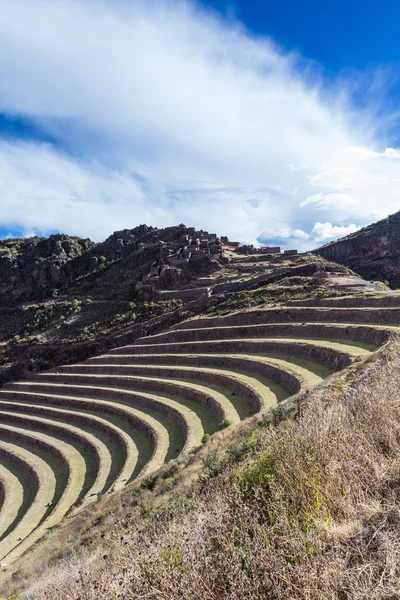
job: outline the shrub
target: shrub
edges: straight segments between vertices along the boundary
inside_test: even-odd
[[[259,497],[258,491],[261,489],[263,494],[262,502],[271,495],[271,485],[275,478],[275,462],[269,451],[267,450],[258,457],[240,473],[237,479],[238,486],[246,499],[246,501],[250,501],[251,503]]]
[[[231,425],[232,425],[232,421],[228,419],[224,419],[219,425],[219,430],[225,429]]]
[[[203,435],[201,439],[201,443],[203,444],[207,443],[210,438],[211,437],[209,433],[207,433]]]
[[[163,482],[163,491],[168,491],[172,490],[175,485],[176,481],[172,478],[166,478]]]
[[[150,476],[144,481],[143,482],[141,486],[144,489],[153,490],[159,478],[159,474],[154,474]]]
[[[241,441],[232,443],[227,449],[227,454],[232,458],[238,462],[244,455],[248,453],[255,448],[257,442],[257,438],[254,432],[243,439]]]
[[[140,505],[140,513],[141,517],[148,518],[154,513],[154,505],[148,500],[143,500]]]
[[[272,409],[273,420],[275,424],[279,423],[287,418],[287,414],[286,410],[282,407],[280,405]]]
[[[206,455],[203,459],[203,466],[202,468],[204,473],[209,477],[214,477],[220,473],[222,466],[222,462],[217,452],[217,450],[213,450]]]

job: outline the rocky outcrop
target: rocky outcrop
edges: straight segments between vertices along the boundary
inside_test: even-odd
[[[11,239],[0,241],[0,296],[11,298],[33,290],[38,290],[56,285],[65,280],[66,276],[65,266],[72,260],[84,254],[95,245],[91,240],[60,234],[56,234],[46,238],[35,237],[24,239]]]
[[[400,211],[382,220],[345,237],[325,245],[313,252],[327,259],[349,267],[367,279],[373,280],[388,281],[391,286],[395,288],[400,287]]]

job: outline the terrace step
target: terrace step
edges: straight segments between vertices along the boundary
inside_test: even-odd
[[[184,444],[183,451],[187,452],[199,445],[201,439],[204,434],[204,430],[200,419],[196,413],[177,402],[168,398],[142,392],[138,393],[126,388],[115,388],[103,386],[68,384],[44,382],[28,382],[30,383],[20,382],[15,384],[20,389],[30,392],[35,391],[40,394],[48,396],[80,397],[84,397],[109,400],[114,399],[120,402],[124,401],[131,405],[134,404],[144,407],[150,407],[170,418],[176,423],[181,430],[185,440]]]
[[[231,403],[233,394],[241,397],[246,405],[250,405],[251,411],[246,410],[246,415],[265,410],[277,402],[276,394],[272,391],[267,382],[262,382],[243,374],[207,368],[193,368],[181,366],[175,367],[131,366],[123,371],[110,367],[109,369],[87,365],[82,366],[67,366],[58,371],[61,380],[65,374],[69,377],[76,376],[93,377],[95,381],[101,381],[100,378],[107,377],[106,381],[115,380],[122,383],[127,380],[137,389],[149,389],[149,383],[154,386],[154,381],[163,381],[160,392],[169,387],[172,382],[174,386],[183,384],[186,391],[188,386],[195,390],[203,390],[208,397],[216,392],[220,392]],[[218,410],[218,417],[220,421],[226,418],[225,414]],[[83,382],[82,378],[76,382]],[[184,380],[190,380],[189,384]]]
[[[57,488],[49,507],[39,525],[15,547],[7,554],[6,558],[8,562],[12,562],[26,552],[33,544],[41,539],[49,529],[58,524],[60,521],[82,496],[82,491],[84,479],[84,473],[85,465],[83,459],[77,450],[67,444],[42,433],[32,432],[9,426],[1,425],[0,431],[0,435],[4,435],[6,428],[14,439],[23,439],[24,436],[29,436],[38,446],[47,447],[53,455],[58,453],[61,458],[66,461],[65,470],[68,474],[67,484],[57,493]],[[79,459],[82,459],[81,468],[78,471]],[[39,486],[39,493],[43,485],[43,484]]]
[[[175,415],[175,422],[182,425],[182,418],[180,414],[183,410],[192,412],[199,420],[203,410],[209,411],[215,415],[218,423],[225,419],[229,419],[236,423],[240,421],[239,415],[229,400],[223,393],[214,390],[203,385],[187,383],[170,379],[166,381],[158,378],[131,376],[123,376],[119,377],[112,375],[63,373],[47,373],[37,378],[35,384],[64,386],[68,388],[72,386],[72,393],[79,385],[79,390],[83,390],[82,395],[90,394],[91,389],[95,390],[96,398],[100,393],[110,394],[110,398],[114,397],[116,393],[129,402],[133,402],[148,406],[153,405],[155,409],[171,416]],[[186,435],[186,424],[183,429]]]
[[[288,307],[246,311],[225,316],[211,317],[201,317],[188,320],[175,325],[173,329],[190,329],[204,327],[209,327],[266,324],[271,323],[286,323],[290,322],[297,323],[307,322],[322,323],[335,323],[381,325],[385,324],[396,326],[400,326],[400,307],[382,307],[378,310],[372,307],[345,308],[341,307],[300,307],[288,306]]]
[[[154,449],[150,460],[144,468],[141,474],[150,472],[157,469],[164,464],[168,451],[169,445],[169,437],[168,430],[158,420],[144,412],[131,407],[103,400],[82,398],[68,395],[50,394],[43,394],[36,392],[19,389],[22,382],[17,382],[8,386],[6,390],[0,390],[0,397],[6,392],[6,399],[12,398],[16,400],[21,400],[25,402],[32,401],[35,403],[66,406],[90,411],[104,415],[108,415],[112,416],[116,415],[124,419],[145,433],[151,441]]]
[[[0,427],[4,424],[16,424],[20,431],[28,429],[33,429],[35,433],[44,432],[53,434],[47,437],[53,442],[54,448],[58,448],[63,455],[66,463],[76,450],[72,443],[76,443],[80,444],[93,455],[96,463],[96,470],[89,488],[82,499],[82,502],[86,503],[92,499],[97,493],[105,491],[106,484],[111,467],[111,455],[106,445],[91,434],[72,425],[68,424],[61,424],[53,419],[48,419],[11,411],[0,410]],[[88,475],[88,471],[85,464],[84,472]],[[64,441],[68,438],[68,442]]]
[[[195,354],[211,352],[218,353],[274,354],[289,355],[319,363],[329,367],[335,371],[340,370],[352,363],[352,359],[370,353],[364,349],[335,342],[330,342],[323,340],[285,339],[281,340],[273,339],[268,340],[260,339],[237,339],[233,340],[219,340],[160,344],[138,345],[127,346],[110,351],[110,355],[150,354],[163,353]]]
[[[91,358],[79,366],[83,369],[87,368],[89,373],[93,369],[100,368],[120,369],[123,375],[125,368],[129,369],[133,365],[188,365],[194,368],[201,367],[227,368],[233,370],[239,370],[253,377],[259,375],[271,378],[287,389],[292,393],[297,393],[301,387],[307,388],[319,383],[333,372],[331,369],[310,361],[303,360],[301,365],[293,357],[277,358],[272,355],[265,356],[254,354],[186,354],[131,354],[105,355]]]
[[[136,343],[140,345],[147,345],[163,343],[171,343],[193,341],[200,341],[224,339],[246,339],[259,338],[268,339],[273,338],[282,339],[286,338],[335,340],[350,345],[356,345],[361,342],[364,348],[373,351],[387,342],[391,335],[400,331],[396,327],[373,325],[359,325],[316,323],[271,323],[267,324],[248,325],[205,327],[170,330],[160,334],[139,338]]]
[[[118,476],[113,481],[113,488],[118,489],[123,486],[133,473],[138,459],[138,450],[132,438],[108,421],[99,417],[80,412],[51,407],[44,405],[32,404],[25,402],[5,401],[0,397],[0,411],[13,411],[20,413],[35,415],[42,415],[47,419],[59,420],[64,421],[69,424],[75,424],[85,435],[91,430],[96,432],[94,436],[100,435],[99,443],[104,444],[108,441],[101,440],[101,432],[106,432],[108,438],[113,438],[116,442],[118,450],[118,462],[122,462],[122,467],[119,471]],[[89,431],[83,428],[89,427]],[[97,490],[101,492],[105,490]]]
[[[340,307],[351,308],[366,307],[370,308],[393,307],[400,307],[400,294],[392,293],[386,293],[379,296],[368,295],[360,296],[356,295],[333,298],[301,300],[286,301],[285,306],[303,307],[307,306],[320,307]]]
[[[23,487],[18,477],[3,464],[0,464],[0,478],[2,502],[0,512],[0,540],[3,535],[12,525],[16,520],[19,512],[23,504],[23,500],[24,492]]]
[[[26,448],[23,448],[9,441],[0,440],[0,455],[5,464],[12,463],[18,466],[21,470],[29,473],[33,490],[25,490],[24,493],[30,492],[31,498],[31,502],[25,507],[25,511],[21,515],[19,509],[17,515],[18,521],[9,521],[8,528],[12,528],[5,537],[3,532],[0,544],[0,560],[3,560],[11,552],[20,545],[21,541],[25,540],[40,523],[46,514],[48,504],[53,501],[56,488],[56,477],[50,465],[44,460]],[[11,440],[13,430],[9,430]]]

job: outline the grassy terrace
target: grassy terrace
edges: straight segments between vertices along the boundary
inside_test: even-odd
[[[189,384],[184,380],[180,380],[164,373],[159,377],[147,377],[126,375],[119,377],[113,374],[108,375],[92,373],[75,375],[63,373],[60,379],[66,378],[79,384],[87,384],[90,378],[103,386],[113,386],[128,392],[135,392],[154,391],[160,398],[164,398],[168,403],[177,401],[200,415],[205,415],[208,420],[212,417],[219,422],[227,417],[238,423],[239,417],[225,393],[231,396],[231,391],[227,390],[221,386],[205,386],[203,381],[194,381]]]
[[[117,418],[127,423],[132,425],[132,430],[135,431],[135,439],[141,437],[136,435],[136,431],[142,432],[144,436],[148,438],[149,442],[144,444],[143,451],[151,456],[150,461],[159,467],[163,463],[167,455],[170,444],[167,428],[161,423],[162,419],[158,420],[147,412],[140,411],[127,405],[117,404],[103,400],[94,400],[67,395],[60,395],[40,394],[36,392],[30,392],[21,390],[21,385],[15,384],[12,390],[0,391],[0,395],[5,394],[5,398],[23,399],[28,403],[58,405],[67,406],[78,409],[84,408],[89,414],[96,413],[106,415],[108,420]],[[149,443],[151,443],[151,451],[149,452]]]
[[[224,339],[239,339],[259,337],[271,339],[285,337],[299,339],[305,338],[318,339],[334,339],[338,341],[345,341],[349,344],[359,342],[371,343],[372,350],[389,339],[390,335],[399,331],[399,327],[391,325],[363,324],[310,323],[273,323],[273,322],[244,325],[222,325],[207,327],[176,329],[154,336],[140,339],[140,345],[167,343]]]
[[[0,399],[0,409],[4,412],[14,412],[22,414],[42,415],[53,422],[62,424],[69,423],[77,426],[75,431],[80,434],[80,428],[90,435],[90,440],[102,443],[96,449],[99,453],[99,473],[106,474],[104,459],[107,463],[109,473],[106,482],[97,481],[97,486],[103,485],[103,489],[97,490],[101,492],[109,488],[111,484],[117,485],[129,478],[134,470],[137,462],[137,449],[132,439],[106,420],[91,414],[57,408],[24,402],[9,402]],[[103,465],[100,464],[103,459]]]
[[[11,469],[13,464],[18,473],[18,479],[23,491],[22,501],[18,508],[17,515],[9,515],[9,520],[4,523],[5,527],[1,538],[0,553],[0,560],[4,560],[19,545],[21,540],[25,539],[46,518],[47,508],[56,495],[56,476],[53,468],[54,464],[44,459],[44,457],[32,452],[28,441],[26,447],[13,443],[0,440],[0,454],[5,464]],[[27,477],[21,477],[19,473],[24,473]]]
[[[1,505],[0,512],[0,539],[9,529],[16,520],[23,504],[24,500],[24,488],[22,482],[18,477],[19,469],[14,473],[9,461],[7,461],[7,454],[2,455],[3,462],[0,466]],[[8,463],[8,468],[4,465]]]

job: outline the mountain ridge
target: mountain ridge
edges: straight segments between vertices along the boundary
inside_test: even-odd
[[[367,279],[384,281],[388,281],[391,287],[396,288],[400,287],[400,211],[335,241],[330,242],[312,252],[319,255],[328,260],[342,264],[352,269]]]

